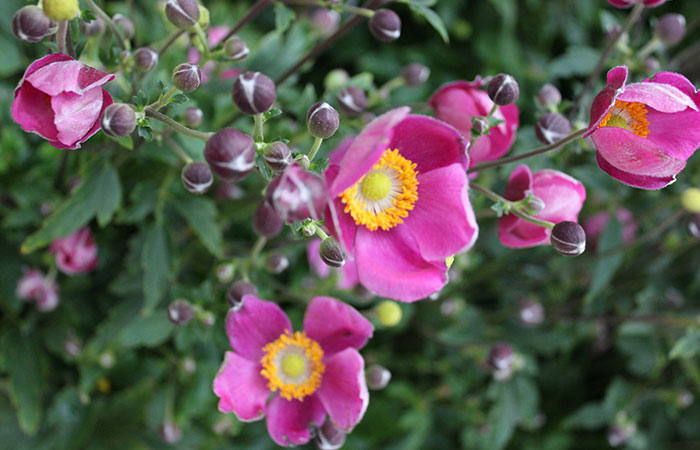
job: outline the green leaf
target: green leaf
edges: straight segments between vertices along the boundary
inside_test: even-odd
[[[9,376],[8,388],[11,400],[15,407],[20,428],[26,433],[32,435],[38,431],[42,418],[41,395],[42,381],[41,377],[40,354],[35,341],[31,336],[23,336],[19,330],[13,329],[4,337],[2,344],[3,353]]]
[[[588,75],[592,67],[594,67],[599,58],[599,52],[589,47],[581,46],[572,46],[562,55],[555,59],[550,63],[548,73],[551,77],[558,78],[566,78],[576,76],[583,76]]]
[[[116,142],[121,146],[129,150],[133,150],[133,141],[131,135],[120,137],[107,135],[108,137]]]
[[[322,173],[329,166],[329,162],[328,158],[327,158],[322,157],[317,159],[311,163],[309,168],[310,170],[318,173]]]
[[[169,103],[175,104],[177,105],[186,103],[189,99],[185,94],[179,93],[172,97],[172,98]]]
[[[96,206],[96,212],[98,224],[103,227],[109,223],[115,213],[121,207],[122,194],[122,190],[119,176],[116,170],[110,166],[103,175],[103,179],[99,187],[100,191],[96,194],[100,199]]]
[[[168,318],[167,310],[163,309],[146,316],[138,316],[124,327],[120,333],[117,341],[119,346],[128,348],[141,346],[152,347],[159,345],[168,339],[173,330],[174,326]]]
[[[169,255],[166,232],[162,223],[155,223],[146,230],[142,252],[141,263],[143,274],[143,286],[145,298],[144,311],[151,312],[155,307],[163,296],[170,274],[170,268]]]
[[[685,335],[675,343],[669,354],[670,359],[685,358],[690,358],[696,356],[700,349],[700,330],[693,327],[687,329]]]
[[[418,3],[410,3],[409,6],[412,11],[426,19],[431,26],[436,30],[441,37],[445,43],[449,43],[449,36],[447,30],[443,21],[437,13],[428,7],[422,4]]]
[[[263,123],[267,122],[269,120],[278,116],[282,114],[282,110],[278,108],[271,108],[271,109],[265,112],[262,117]]]
[[[622,243],[622,227],[615,214],[611,214],[605,229],[602,234],[599,241],[598,250],[599,254],[593,270],[591,286],[585,296],[584,303],[587,308],[591,308],[593,300],[597,298],[609,284],[623,259],[623,253],[618,251],[610,251]]]
[[[96,20],[96,17],[92,10],[88,8],[81,11],[81,19],[86,22],[88,23],[94,21],[92,20]]]
[[[594,429],[601,427],[606,424],[609,418],[604,407],[598,403],[588,403],[578,409],[572,414],[566,418],[563,424],[565,428]]]
[[[275,20],[275,27],[277,32],[281,34],[285,32],[288,29],[292,22],[296,17],[296,13],[291,9],[287,7],[281,2],[276,2],[274,6]]]
[[[189,224],[202,243],[212,254],[218,258],[222,257],[223,239],[220,227],[217,225],[216,220],[218,213],[214,201],[208,198],[196,197],[192,195],[179,195],[172,199],[171,204],[174,208]]]

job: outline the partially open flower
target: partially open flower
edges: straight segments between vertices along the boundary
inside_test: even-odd
[[[35,302],[37,309],[42,312],[47,312],[56,308],[59,303],[59,295],[58,286],[55,281],[44,276],[39,270],[33,269],[26,269],[16,288],[16,295],[20,298],[28,301]]]
[[[268,185],[266,196],[267,200],[285,222],[290,223],[304,220],[308,218],[318,219],[322,217],[326,201],[326,190],[324,180],[312,173],[301,168],[298,163],[294,163]]]
[[[91,233],[89,227],[85,227],[68,236],[54,240],[49,250],[56,255],[56,264],[61,271],[68,275],[73,275],[90,271],[96,267],[98,262],[98,253],[97,246]]]

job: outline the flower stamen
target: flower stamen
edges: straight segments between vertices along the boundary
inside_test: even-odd
[[[300,400],[313,393],[320,387],[322,375],[326,368],[322,361],[323,351],[317,342],[307,337],[304,332],[296,332],[292,334],[286,330],[277,340],[267,344],[263,349],[264,355],[261,360],[263,367],[260,373],[268,380],[268,386],[272,392],[279,390],[281,396],[288,400],[296,399]]]
[[[624,102],[616,99],[614,106],[602,120],[597,128],[604,127],[616,127],[625,129],[645,139],[650,132],[649,127],[650,122],[646,118],[648,111],[644,104],[636,102]]]

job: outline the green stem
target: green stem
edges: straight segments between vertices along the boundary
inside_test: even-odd
[[[158,52],[161,56],[167,51],[180,36],[185,33],[185,30],[176,30],[169,36],[167,40],[163,45]]]
[[[260,142],[264,141],[263,124],[263,114],[254,114],[254,139],[256,142]]]
[[[258,258],[267,241],[267,238],[263,236],[260,236],[251,251],[250,259],[253,267],[256,267]]]
[[[152,109],[158,111],[167,105],[171,99],[179,90],[179,89],[173,86],[157,101],[147,107]]]
[[[327,239],[329,237],[327,233],[319,226],[317,224],[313,224],[315,225],[315,233],[323,240]]]
[[[178,145],[170,136],[164,134],[163,139],[167,145],[171,147],[180,158],[187,164],[193,162],[189,155],[185,152],[183,148]]]
[[[96,16],[103,20],[104,22],[110,30],[111,33],[115,36],[122,51],[128,50],[129,46],[127,40],[123,36],[119,29],[109,16],[92,0],[84,0],[88,6],[93,12]]]
[[[498,105],[494,103],[494,104],[489,112],[485,117],[488,119],[493,116],[498,109],[499,106]]]
[[[323,139],[318,137],[315,137],[315,139],[311,149],[310,150],[308,154],[309,162],[312,162],[318,152],[319,149],[323,141]]]
[[[162,122],[169,126],[176,131],[188,136],[190,136],[201,140],[205,142],[209,140],[214,133],[202,132],[185,127],[173,119],[149,107],[145,109],[146,116]]]
[[[221,41],[222,44],[226,42],[230,38],[236,34],[239,30],[251,20],[260,14],[273,0],[258,0],[238,22],[233,26],[229,32]]]
[[[198,39],[200,40],[201,44],[201,49],[203,53],[201,57],[200,65],[201,63],[202,67],[210,58],[210,51],[207,40],[207,36],[201,26],[197,23],[194,27],[194,30]]]
[[[475,183],[470,183],[470,187],[484,195],[495,202],[502,202],[508,206],[508,213],[511,213],[522,219],[539,226],[552,229],[555,225],[554,223],[536,218],[520,210],[520,206],[515,203],[510,201],[490,190],[482,186]]]
[[[643,62],[648,56],[659,48],[663,45],[663,42],[655,36],[649,40],[645,46],[637,52],[637,61]]]

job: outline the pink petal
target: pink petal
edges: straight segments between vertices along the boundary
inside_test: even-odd
[[[610,70],[607,75],[607,85],[593,100],[590,112],[590,122],[588,130],[583,136],[584,138],[590,136],[596,130],[598,125],[611,109],[614,105],[617,97],[623,90],[628,76],[628,68],[625,66],[619,66]]]
[[[226,319],[226,329],[232,348],[241,356],[254,362],[259,362],[263,354],[261,349],[267,344],[276,340],[286,331],[292,332],[292,324],[280,307],[272,302],[262,300],[252,295],[246,295],[243,299],[242,305],[239,309],[233,308],[228,312]]]
[[[350,214],[344,212],[345,205],[338,196],[334,196],[328,204],[324,215],[326,224],[331,234],[343,245],[348,253],[352,253],[353,250],[357,226],[354,220]],[[327,186],[332,186],[335,179],[341,168],[336,165],[331,165],[324,173]]]
[[[523,199],[532,191],[533,181],[533,175],[529,166],[522,164],[515,168],[509,177],[509,181],[503,197],[510,201],[518,201]]]
[[[97,87],[85,92],[82,96],[72,92],[65,92],[52,97],[51,105],[55,113],[54,122],[58,131],[58,141],[67,146],[71,147],[78,143],[83,141],[83,139],[99,120],[99,115],[102,109],[103,93],[103,88]]]
[[[498,233],[501,243],[505,246],[515,248],[522,248],[549,244],[549,239],[551,231],[547,228],[533,224],[517,217],[513,216],[516,219],[510,224],[499,219]],[[501,218],[509,217],[511,215]]]
[[[535,217],[555,223],[563,221],[577,221],[577,216],[581,209],[586,198],[586,193],[585,188],[581,182],[566,174],[555,170],[544,170],[536,172],[533,176],[533,194],[544,201],[546,207]]]
[[[309,429],[311,425],[321,426],[324,422],[326,413],[322,404],[316,395],[312,395],[303,399],[303,401],[294,400],[288,401],[276,393],[267,405],[267,426],[268,432],[274,441],[280,446],[305,445],[311,438]]]
[[[340,164],[348,149],[352,144],[355,138],[354,136],[350,136],[343,139],[339,145],[333,150],[331,152],[329,156],[329,165],[336,165]]]
[[[364,361],[361,355],[354,348],[348,348],[324,360],[326,367],[323,377],[321,386],[318,391],[318,396],[334,424],[340,428],[349,431],[361,420],[367,408],[369,401],[369,397],[364,374]]]
[[[467,140],[471,138],[472,117],[486,115],[488,112],[479,100],[480,96],[471,94],[479,91],[473,84],[463,81],[459,81],[443,85],[429,100],[430,106],[434,109],[437,118],[455,127]]]
[[[21,81],[18,83],[18,87],[22,85],[27,77],[34,73],[39,69],[43,67],[57,62],[70,61],[74,61],[74,59],[68,55],[59,53],[54,53],[48,55],[33,62],[26,70]]]
[[[314,297],[308,307],[304,319],[304,330],[308,337],[318,342],[323,349],[325,356],[344,350],[351,347],[358,349],[362,348],[373,333],[373,326],[365,317],[352,307],[338,300],[328,297]]]
[[[26,77],[26,81],[30,83],[38,89],[52,96],[55,96],[63,92],[72,92],[76,94],[82,95],[87,91],[91,90],[108,82],[114,78],[114,75],[103,72],[88,66],[78,61],[69,61],[57,62],[41,67]]]
[[[605,160],[605,158],[598,152],[596,155],[598,163],[601,169],[617,180],[633,187],[652,190],[663,188],[676,181],[675,175],[671,176],[665,176],[657,177],[645,175],[639,175],[623,171],[615,167]]]
[[[239,420],[247,422],[257,420],[263,417],[265,413],[265,404],[270,393],[266,380],[260,375],[261,364],[242,357],[233,352],[227,351],[222,365],[213,382],[213,392],[220,398],[218,406],[219,411],[225,413],[233,412]]]
[[[697,106],[700,102],[700,97],[694,85],[684,76],[680,74],[672,72],[661,72],[656,74],[650,79],[645,81],[670,85],[675,87],[680,90],[693,100]]]
[[[686,160],[693,155],[700,145],[700,112],[689,109],[681,112],[669,114],[659,112],[653,109],[649,109],[647,114],[648,126],[650,132],[646,139],[653,143],[667,155],[677,159]]]
[[[337,285],[338,289],[347,290],[354,288],[359,282],[357,271],[357,267],[353,257],[349,256],[342,268],[339,269],[341,273],[340,278]]]
[[[58,131],[54,123],[54,113],[50,104],[50,97],[27,83],[18,88],[15,92],[15,98],[12,105],[11,113],[14,120],[21,125],[22,129],[27,132],[33,132],[48,140],[58,140]]]
[[[688,108],[698,111],[698,108],[693,100],[687,95],[679,89],[671,85],[652,82],[642,82],[628,85],[622,93],[616,98],[621,101],[642,103],[660,112],[667,113],[673,113],[682,111]]]

